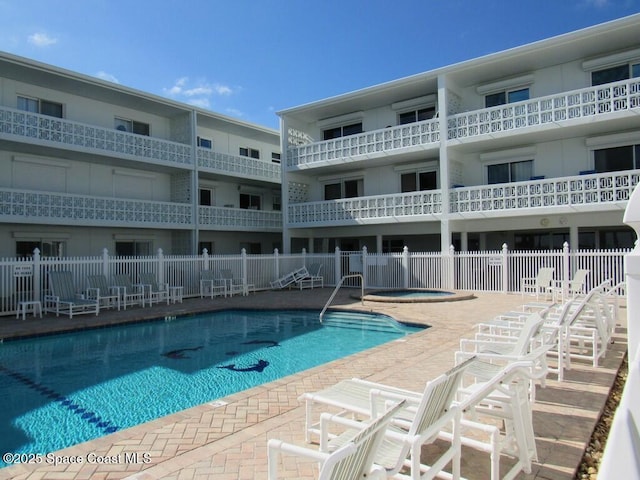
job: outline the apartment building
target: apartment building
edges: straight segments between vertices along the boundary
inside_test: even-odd
[[[29,256],[37,246],[46,256],[100,255],[105,247],[112,255],[151,255],[161,248],[165,254],[193,254],[205,248],[211,253],[264,253],[280,247],[282,229],[280,147],[279,132],[91,77],[0,52],[0,256]]]
[[[568,242],[572,249],[631,247],[636,236],[622,221],[625,205],[640,177],[640,14],[345,94],[280,111],[283,160],[283,250],[331,251],[337,246],[343,250],[398,251],[406,246],[415,251],[439,251],[454,246],[457,250],[500,249],[504,243],[513,249],[556,249]]]

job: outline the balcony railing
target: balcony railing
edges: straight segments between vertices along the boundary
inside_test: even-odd
[[[450,191],[451,213],[464,214],[467,218],[470,213],[507,212],[520,209],[566,207],[576,211],[585,206],[590,210],[595,206],[611,207],[615,203],[628,201],[631,193],[640,180],[640,170],[615,172],[522,182],[457,188]]]
[[[281,232],[282,228],[282,212],[278,211],[269,211],[222,207],[204,206],[199,206],[199,223],[201,228],[205,229],[209,228],[219,230],[254,231],[268,231]]]
[[[311,226],[324,224],[343,225],[365,223],[383,223],[398,220],[429,216],[436,220],[442,212],[442,194],[440,190],[425,191],[361,197],[345,199],[295,204],[289,205],[288,212],[289,224],[293,226]]]
[[[251,158],[226,154],[199,147],[197,150],[198,160],[198,167],[212,170],[222,174],[245,178],[249,177],[279,184],[281,183],[281,165],[276,163],[263,161]]]
[[[437,119],[430,120],[377,130],[355,135],[293,147],[288,150],[287,161],[287,167],[296,167],[345,158],[351,158],[355,160],[359,157],[366,158],[373,155],[396,151],[413,147],[422,147],[436,144],[440,141],[439,123]]]
[[[9,189],[0,189],[0,217],[4,222],[39,223],[89,226],[134,226],[187,227],[192,224],[192,209],[190,204],[115,198]]]
[[[560,122],[590,117],[591,118],[616,112],[628,111],[640,107],[640,77],[628,80],[592,87],[501,106],[448,116],[448,140],[461,139],[483,135],[516,130],[530,127],[550,125]]]
[[[0,138],[23,142],[44,144],[52,147],[83,151],[91,150],[99,154],[118,157],[125,156],[134,157],[138,160],[147,160],[167,162],[181,166],[187,166],[192,164],[190,145],[165,140],[71,121],[58,118],[4,107],[0,107]]]

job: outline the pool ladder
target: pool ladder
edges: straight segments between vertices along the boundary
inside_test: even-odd
[[[335,288],[327,302],[321,312],[319,317],[320,323],[322,323],[323,317],[325,312],[335,297],[337,293],[342,285],[345,279],[350,278],[360,278],[361,284],[361,301],[364,305],[364,279],[362,274],[350,274],[342,277],[338,284]]]

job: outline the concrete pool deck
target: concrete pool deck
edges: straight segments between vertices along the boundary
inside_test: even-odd
[[[477,323],[518,307],[524,302],[520,295],[478,293],[473,300],[430,304],[362,302],[350,297],[352,290],[342,289],[331,307],[386,313],[401,321],[429,324],[431,328],[405,338],[242,392],[56,452],[57,456],[80,456],[80,463],[16,465],[0,469],[0,478],[31,479],[121,479],[267,479],[267,439],[277,438],[304,446],[304,405],[297,399],[302,393],[322,389],[346,378],[359,377],[421,392],[426,381],[451,368],[460,338],[471,338]],[[584,362],[575,361],[560,384],[551,373],[546,388],[538,390],[533,418],[539,459],[530,475],[520,474],[521,479],[573,479],[592,431],[602,410],[626,350],[626,309],[622,308],[613,344],[597,369]],[[0,318],[0,339],[48,333],[229,308],[322,308],[333,290],[325,289],[260,292],[244,297],[186,300],[181,304],[101,312],[99,316],[83,315],[74,318],[47,316],[43,319],[28,317],[25,321],[9,317]],[[479,480],[488,478],[489,466],[488,455],[463,449],[463,476]],[[315,478],[318,472],[314,462],[286,456],[283,465],[282,477],[302,480]],[[116,463],[102,463],[97,460],[112,460]]]

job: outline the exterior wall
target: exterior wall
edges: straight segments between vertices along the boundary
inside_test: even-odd
[[[16,255],[16,243],[63,242],[63,256],[99,255],[105,247],[114,254],[116,242],[139,242],[154,252],[161,247],[166,255],[195,253],[199,242],[218,238],[216,253],[238,253],[244,241],[270,252],[281,236],[281,214],[272,208],[280,190],[280,166],[272,161],[272,153],[280,153],[278,132],[105,82],[0,52],[0,257]],[[62,119],[18,110],[18,95],[63,104]],[[149,135],[133,134],[116,129],[115,117],[149,125]],[[201,216],[199,186],[214,188],[213,208]],[[240,193],[261,196],[260,212],[240,208]],[[239,156],[240,147],[260,150],[260,160]],[[197,147],[197,135],[213,141],[212,149]]]
[[[640,181],[640,168],[624,172],[601,171],[591,177],[586,173],[595,169],[593,150],[640,144],[640,84],[636,78],[592,87],[591,72],[619,65],[640,64],[640,14],[613,22],[447,67],[279,112],[282,119],[284,239],[285,250],[309,243],[322,247],[360,239],[360,248],[374,236],[376,249],[386,248],[395,238],[414,245],[424,239],[419,235],[441,234],[441,249],[446,251],[452,242],[460,248],[497,248],[530,237],[553,246],[558,239],[570,239],[573,247],[584,244],[606,248],[598,243],[629,229],[622,224],[622,212],[635,184]],[[437,190],[421,196],[401,194],[400,176],[404,171],[438,169]],[[488,166],[533,159],[533,178],[488,186]],[[363,179],[363,192],[356,197],[325,201],[323,188],[326,183],[354,177]],[[485,95],[527,87],[530,99],[486,109]],[[436,105],[438,119],[399,125],[398,113]],[[363,133],[322,141],[323,129],[349,125],[361,122]],[[631,242],[631,236],[624,234],[615,240]]]

